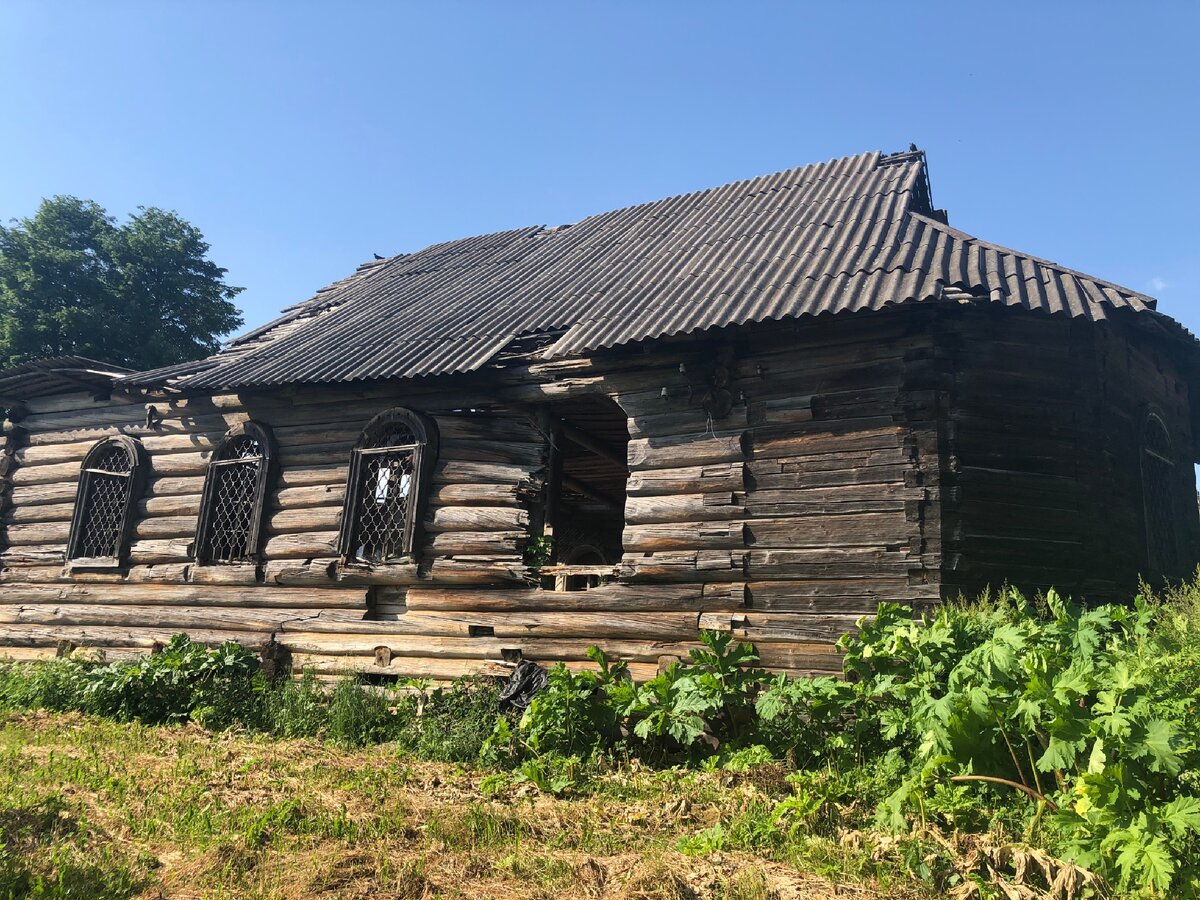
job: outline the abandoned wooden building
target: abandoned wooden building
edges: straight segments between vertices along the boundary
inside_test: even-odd
[[[0,374],[0,400],[6,408],[0,572],[0,653],[23,659],[89,647],[115,654],[148,651],[178,633],[272,648],[320,674],[351,671],[442,680],[466,673],[501,673],[518,658],[582,665],[592,643],[630,661],[637,678],[694,647],[700,628],[731,631],[754,643],[765,666],[805,673],[839,668],[831,642],[884,600],[921,606],[1002,581],[1094,599],[1127,596],[1139,579],[1188,575],[1200,548],[1193,464],[1199,395],[1197,341],[1145,295],[958,232],[932,204],[925,155],[862,154],[594,216],[570,226],[526,228],[458,240],[370,263],[205,360],[134,374],[81,358],[38,361]]]

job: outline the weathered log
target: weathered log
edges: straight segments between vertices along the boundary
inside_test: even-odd
[[[703,494],[668,496],[634,497],[627,498],[625,509],[625,522],[629,525],[641,525],[645,524],[723,521],[743,518],[747,513],[744,507],[745,495],[731,492],[714,492]]]
[[[166,628],[188,631],[195,629],[211,629],[233,631],[273,631],[287,622],[313,621],[319,613],[314,610],[291,610],[238,607],[194,607],[167,605],[140,606],[132,605],[93,605],[70,603],[61,605],[45,604],[26,605],[0,604],[0,622],[11,624]]]
[[[62,642],[68,642],[78,648],[107,647],[149,649],[166,644],[180,630],[160,627],[76,626],[25,624],[1,624],[0,629],[0,646],[20,647],[56,646]],[[215,645],[231,640],[252,647],[259,647],[269,642],[272,633],[266,631],[222,630],[196,628],[187,630],[188,637],[199,643]]]
[[[746,490],[746,468],[743,462],[728,462],[707,465],[670,469],[646,469],[632,473],[627,483],[627,493],[629,497],[711,493],[716,492],[737,492]]]
[[[517,506],[523,502],[522,492],[516,484],[442,484],[434,485],[428,496],[432,507],[450,506]]]
[[[264,555],[269,560],[328,558],[338,556],[338,533],[334,531],[313,532],[315,533],[284,534],[272,537],[266,542]]]
[[[698,617],[721,615],[716,613],[676,612],[621,613],[567,612],[480,613],[457,611],[410,611],[398,620],[386,624],[397,633],[429,635],[492,636],[502,638],[525,637],[573,637],[595,642],[608,638],[683,641],[696,639]],[[334,631],[352,633],[362,628],[374,632],[376,623],[362,627],[358,623],[312,624],[303,627],[298,623],[283,623],[283,631]],[[731,615],[725,613],[727,623]]]
[[[650,553],[625,553],[622,559],[622,580],[632,582],[654,581],[673,582],[740,581],[745,580],[744,576],[748,550],[695,550],[691,551],[665,551]]]
[[[89,583],[69,582],[56,584],[38,583],[6,583],[0,593],[0,606],[40,604],[143,605],[169,605],[229,607],[264,607],[301,610],[335,608],[367,610],[365,589],[330,586],[328,590],[314,591],[303,588],[249,586],[226,584]]]
[[[584,591],[557,592],[538,589],[526,590],[483,591],[477,589],[457,590],[429,587],[408,587],[404,593],[407,609],[417,611],[459,611],[466,610],[478,612],[595,611],[630,612],[708,610],[737,610],[744,607],[743,592],[700,585],[651,585],[634,587],[620,584],[603,584]]]
[[[629,465],[631,469],[659,468],[672,468],[741,461],[745,455],[746,432],[740,431],[731,434],[697,439],[692,436],[664,438],[646,438],[630,439],[628,446]]]
[[[713,522],[678,524],[631,525],[625,528],[622,535],[622,546],[626,552],[653,552],[667,550],[710,549],[734,549],[746,546],[746,525],[742,522]]]
[[[458,584],[503,584],[512,582],[525,583],[531,580],[529,570],[520,559],[510,554],[495,556],[480,555],[456,558],[442,558],[432,560],[429,571],[430,579],[435,583]]]
[[[378,631],[349,634],[318,632],[284,632],[279,637],[281,643],[293,652],[331,656],[373,656],[377,647],[387,647],[391,656],[437,659],[501,659],[515,656],[547,663],[587,660],[588,643],[577,639],[468,637],[454,636],[418,636],[390,633],[385,622],[378,622]],[[608,640],[599,645],[610,658],[634,662],[655,662],[664,655],[674,655],[686,659],[691,650],[702,646],[699,641],[673,642],[629,640]],[[808,644],[804,647],[821,647],[825,645]]]
[[[509,531],[524,530],[529,523],[529,515],[525,510],[509,507],[478,506],[451,506],[434,509],[426,522],[426,530],[432,532],[447,531],[466,532]]]
[[[429,544],[430,552],[437,556],[451,556],[501,555],[506,553],[519,555],[527,536],[525,531],[499,531],[471,532],[461,531],[434,534]]]
[[[746,544],[756,548],[837,548],[899,544],[907,541],[916,534],[915,525],[905,520],[903,504],[898,504],[895,509],[881,513],[850,515],[823,515],[767,519],[746,520]]]
[[[133,541],[130,546],[129,558],[131,563],[136,566],[169,563],[189,562],[193,559],[192,539],[187,537],[159,540],[141,539]]]
[[[266,529],[268,534],[274,536],[293,533],[313,533],[331,531],[336,531],[339,525],[342,512],[340,506],[321,506],[286,510],[269,513],[266,520]]]
[[[50,544],[60,544],[65,548],[70,530],[70,521],[15,525],[8,525],[5,529],[5,540],[8,546],[13,548],[26,546]]]

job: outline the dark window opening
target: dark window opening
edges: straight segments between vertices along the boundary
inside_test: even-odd
[[[431,465],[436,452],[433,424],[409,410],[394,409],[377,416],[365,429],[352,453],[341,535],[341,551],[344,559],[372,563],[380,563],[411,558],[415,552],[420,510]]]
[[[1178,562],[1178,550],[1174,524],[1174,493],[1175,465],[1171,442],[1165,424],[1157,414],[1151,414],[1146,418],[1141,445],[1141,460],[1148,568],[1151,575],[1159,578],[1177,574]]]
[[[545,426],[550,436],[550,456],[544,504],[544,533],[552,538],[555,590],[582,590],[597,585],[605,572],[621,561],[627,474],[628,423],[626,413],[608,397],[588,396],[549,405],[545,411]]]
[[[118,564],[127,550],[133,503],[140,491],[142,480],[142,452],[140,444],[132,438],[123,436],[102,440],[90,450],[82,464],[68,546],[68,559],[76,563],[92,561],[108,564]]]
[[[207,472],[197,530],[196,553],[199,563],[252,561],[258,555],[264,506],[272,455],[272,440],[266,427],[253,422],[248,422],[229,431],[215,452]]]

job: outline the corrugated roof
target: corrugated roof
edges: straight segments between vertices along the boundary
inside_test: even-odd
[[[211,359],[130,376],[124,383],[136,385],[171,383],[181,388],[212,389],[301,382],[334,382],[464,372],[480,368],[517,337],[538,333],[561,334],[545,351],[549,358],[715,327],[937,299],[950,285],[1007,305],[1099,320],[1111,309],[1154,310],[1152,298],[1042,260],[975,239],[940,222],[931,209],[923,152],[886,155],[875,152],[813,165],[593,216],[573,225],[554,229],[531,227],[448,242],[362,266],[356,273],[284,312],[281,318],[240,338]]]

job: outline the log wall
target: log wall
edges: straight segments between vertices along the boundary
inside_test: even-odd
[[[71,393],[32,401],[21,420],[5,423],[0,558],[0,651],[25,658],[83,646],[118,654],[147,651],[176,633],[284,648],[296,666],[327,675],[350,670],[441,681],[465,673],[503,674],[517,657],[584,667],[591,643],[629,661],[640,678],[694,648],[701,627],[731,631],[755,644],[765,666],[795,672],[838,671],[832,641],[885,599],[920,606],[1004,581],[1094,596],[1123,591],[1146,561],[1134,424],[1148,398],[1165,411],[1178,453],[1179,494],[1194,491],[1187,382],[1159,341],[1087,323],[953,305],[780,323],[607,351],[591,358],[545,361],[517,352],[482,373],[417,382],[295,388],[219,395],[93,398]],[[523,561],[524,545],[537,522],[547,464],[546,405],[590,394],[607,395],[626,412],[629,438],[622,558],[606,583],[583,592],[549,592]],[[410,563],[373,567],[341,565],[336,550],[349,452],[365,423],[391,406],[407,406],[433,417],[441,434],[418,555]],[[229,427],[250,417],[271,427],[278,446],[278,477],[268,492],[263,560],[257,565],[195,565],[192,547],[204,474],[212,450]],[[120,432],[140,438],[150,459],[151,476],[137,510],[128,565],[120,572],[72,571],[64,559],[80,461],[95,441]],[[1193,551],[1200,541],[1195,505],[1179,504],[1180,541]]]
[[[766,666],[800,672],[838,670],[831,642],[884,598],[922,603],[938,597],[937,463],[931,392],[923,390],[933,346],[923,317],[887,314],[734,331],[706,341],[669,341],[585,359],[545,362],[521,358],[483,374],[412,385],[381,384],[200,396],[93,399],[77,393],[30,401],[25,417],[7,424],[0,565],[0,647],[26,655],[87,646],[117,653],[147,650],[181,630],[206,640],[229,638],[256,645],[274,642],[291,652],[294,664],[325,674],[353,670],[439,680],[470,672],[501,673],[514,656],[584,665],[586,647],[595,643],[630,661],[642,677],[695,646],[699,628],[731,630],[756,644]],[[591,393],[613,398],[628,415],[628,479],[622,559],[611,582],[583,592],[543,591],[522,556],[545,473],[548,444],[536,425],[540,405]],[[417,561],[371,568],[340,566],[335,549],[350,450],[362,427],[379,411],[399,404],[428,413],[438,424],[440,443]],[[250,417],[271,427],[277,443],[278,479],[268,492],[263,560],[257,565],[195,565],[192,546],[203,479],[210,454],[228,427]],[[71,571],[64,558],[80,461],[95,441],[120,432],[138,437],[150,458],[151,475],[137,511],[128,564],[121,572]],[[160,421],[147,427],[147,406],[153,406]]]
[[[1163,414],[1176,453],[1174,527],[1180,550],[1180,568],[1170,576],[1186,577],[1195,566],[1200,545],[1200,520],[1197,515],[1188,383],[1176,355],[1163,340],[1140,334],[1135,328],[1034,314],[1012,315],[1001,309],[965,309],[943,314],[936,325],[940,376],[946,411],[940,422],[944,491],[942,510],[947,594],[977,592],[1011,583],[1029,592],[1055,587],[1062,593],[1091,600],[1130,599],[1141,575],[1148,575],[1139,437],[1149,407]]]

